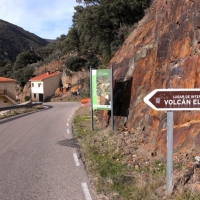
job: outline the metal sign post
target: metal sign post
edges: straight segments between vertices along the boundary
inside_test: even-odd
[[[90,67],[90,108],[91,122],[91,130],[93,131],[94,130],[93,115],[92,99],[92,67]]]
[[[112,126],[111,124],[112,130],[113,134],[114,132],[114,114],[113,103],[114,105],[113,98],[113,69],[111,66],[111,119],[112,123],[111,121]]]
[[[174,124],[173,115],[174,115],[173,111],[167,111],[167,191],[170,195],[172,193],[173,189],[173,128]]]
[[[185,89],[158,89],[154,90],[144,98],[144,102],[154,109],[159,111],[163,110],[167,111],[167,193],[171,194],[173,190],[173,130],[174,122],[173,115],[174,115],[173,111],[188,110],[200,110],[200,89],[187,89],[183,88]]]

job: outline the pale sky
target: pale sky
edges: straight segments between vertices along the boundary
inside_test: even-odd
[[[63,34],[67,34],[69,29],[72,25],[72,17],[74,13],[74,7],[78,5],[75,0],[0,0],[0,19],[11,23],[21,27],[25,30],[30,32],[42,38],[47,39],[55,39]]]

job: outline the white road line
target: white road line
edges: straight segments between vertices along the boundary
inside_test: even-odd
[[[67,131],[68,135],[70,132],[68,128]]]
[[[68,126],[70,124],[68,123],[65,125]]]
[[[82,186],[85,197],[86,200],[92,200],[90,193],[87,186],[87,182],[86,184],[85,182],[81,184]]]
[[[76,166],[80,166],[80,164],[76,153],[73,153],[73,155]]]
[[[69,119],[69,117],[67,121],[71,120]]]

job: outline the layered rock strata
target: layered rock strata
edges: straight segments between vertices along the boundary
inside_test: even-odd
[[[114,76],[114,106],[115,124],[118,126],[126,125],[130,132],[145,132],[151,135],[149,139],[151,141],[147,148],[154,150],[159,150],[166,152],[167,115],[165,111],[155,111],[143,102],[143,98],[149,93],[155,89],[172,88],[200,88],[200,1],[196,0],[155,0],[152,4],[144,18],[138,23],[138,27],[131,33],[119,51],[115,55],[110,62],[109,67],[113,66]],[[174,111],[174,149],[200,149],[200,111]]]

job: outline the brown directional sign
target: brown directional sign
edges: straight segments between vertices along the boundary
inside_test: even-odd
[[[200,110],[200,89],[157,89],[153,91],[144,98],[144,102],[154,109],[157,110]]]

